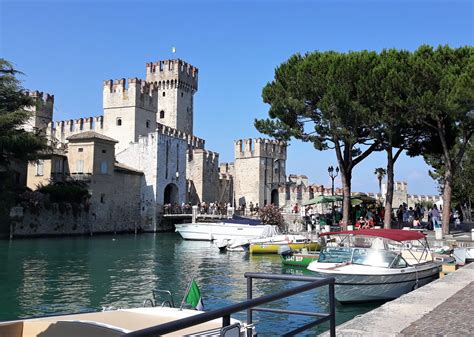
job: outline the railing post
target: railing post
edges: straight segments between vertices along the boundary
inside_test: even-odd
[[[335,337],[336,335],[336,321],[335,317],[336,313],[335,312],[335,286],[334,281],[328,285],[329,293],[330,314],[330,335],[331,337]]]
[[[248,276],[247,277],[247,300],[251,300],[253,295],[252,292],[252,277]],[[252,316],[253,312],[251,308],[247,309],[247,324],[251,325],[252,323],[253,325],[253,320]],[[247,332],[247,337],[251,337],[252,332],[250,328],[250,332],[248,329]]]

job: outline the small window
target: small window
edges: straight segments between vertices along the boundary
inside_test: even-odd
[[[44,172],[44,164],[43,160],[38,160],[36,163],[36,175],[39,176],[43,176]]]
[[[107,152],[104,148],[102,151],[103,154],[107,153]]]
[[[121,126],[122,124],[122,119],[121,118],[117,118],[116,124],[118,125],[116,126]]]
[[[164,110],[161,110],[160,113],[160,117],[162,120],[165,116],[165,114]]]
[[[101,194],[100,198],[100,202],[103,203],[105,203],[105,194]]]
[[[150,122],[148,119],[146,122],[146,128],[149,128],[150,126]]]
[[[182,98],[184,93],[182,92],[181,92],[181,96]]]
[[[162,96],[165,97],[166,95],[164,91],[163,90]]]
[[[78,152],[83,152],[83,148],[78,148]]]
[[[106,161],[102,161],[101,163],[100,170],[101,174],[107,174],[108,172],[108,166]]]

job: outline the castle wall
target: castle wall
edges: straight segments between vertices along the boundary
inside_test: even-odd
[[[176,187],[176,194],[173,193],[171,203],[175,202],[180,204],[186,200],[186,152],[188,148],[187,139],[174,137],[169,134],[169,128],[163,128],[147,135],[139,137],[138,142],[130,144],[128,148],[118,153],[116,157],[118,161],[139,170],[144,172],[144,179],[142,183],[140,200],[142,206],[141,210],[142,216],[145,220],[144,228],[154,231],[159,230],[159,221],[165,199],[165,189],[169,185]]]
[[[104,134],[119,141],[115,150],[120,151],[128,146],[128,143],[137,142],[139,135],[144,135],[152,131],[156,128],[157,94],[156,86],[136,78],[132,78],[127,81],[124,79],[113,81],[104,81],[103,94],[104,122]]]
[[[192,160],[188,162],[187,178],[192,180],[196,194],[193,199],[189,200],[194,204],[200,202],[211,202],[218,201],[219,195],[219,172],[218,161],[219,157],[217,153],[200,149],[193,150]]]
[[[193,97],[198,87],[198,69],[187,63],[181,60],[166,60],[146,64],[146,81],[154,84],[158,87],[157,116],[157,122],[158,122],[189,134],[193,134]]]
[[[34,105],[26,108],[27,111],[31,111],[31,116],[23,126],[24,130],[29,132],[38,131],[45,133],[47,129],[48,125],[52,121],[54,102],[54,95],[37,91],[25,93],[32,98],[34,102]]]
[[[273,141],[266,139],[257,138],[255,139],[238,140],[234,143],[235,171],[235,195],[237,205],[248,204],[251,202],[255,205],[257,203],[261,206],[272,202],[272,192],[273,190],[278,199],[273,202],[279,202],[278,191],[279,185],[285,183],[286,177],[285,171],[286,153],[286,145],[282,142]]]

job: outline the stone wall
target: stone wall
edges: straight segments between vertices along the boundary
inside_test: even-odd
[[[219,157],[217,153],[200,149],[194,149],[191,158],[192,158],[188,163],[187,174],[187,178],[191,180],[195,191],[195,195],[191,194],[190,202],[194,204],[201,202],[208,202],[206,203],[217,201],[219,197],[219,172],[218,159]]]
[[[139,213],[136,209],[132,209],[116,203],[112,206],[107,207],[107,212],[108,216],[104,216],[104,210],[97,205],[92,205],[86,210],[84,205],[64,203],[53,203],[46,206],[42,204],[33,208],[27,207],[23,207],[23,217],[19,220],[14,221],[13,236],[33,236],[56,235],[80,235],[98,233],[127,232],[133,232],[135,229],[140,230],[140,220]]]

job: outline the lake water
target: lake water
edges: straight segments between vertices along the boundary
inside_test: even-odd
[[[184,241],[175,233],[158,234],[127,235],[84,237],[28,239],[8,241],[0,239],[0,320],[9,320],[17,318],[59,313],[69,313],[96,310],[104,306],[125,307],[142,306],[145,299],[150,298],[152,289],[167,289],[173,293],[175,303],[179,305],[190,280],[193,276],[199,285],[206,311],[246,300],[246,279],[242,276],[246,271],[312,275],[309,271],[299,268],[283,268],[278,255],[252,255],[241,253],[221,253],[210,242]],[[254,313],[259,336],[274,336],[302,325],[311,319],[299,316],[278,315],[265,313]],[[297,295],[275,303],[275,307],[328,312],[327,286],[319,289]],[[378,304],[338,305],[336,311],[338,324],[375,308]],[[276,281],[254,280],[254,297],[287,288],[299,284]],[[312,336],[329,328],[326,324],[300,335]],[[232,317],[245,320],[245,314],[241,313]],[[279,332],[276,327],[288,329]]]

